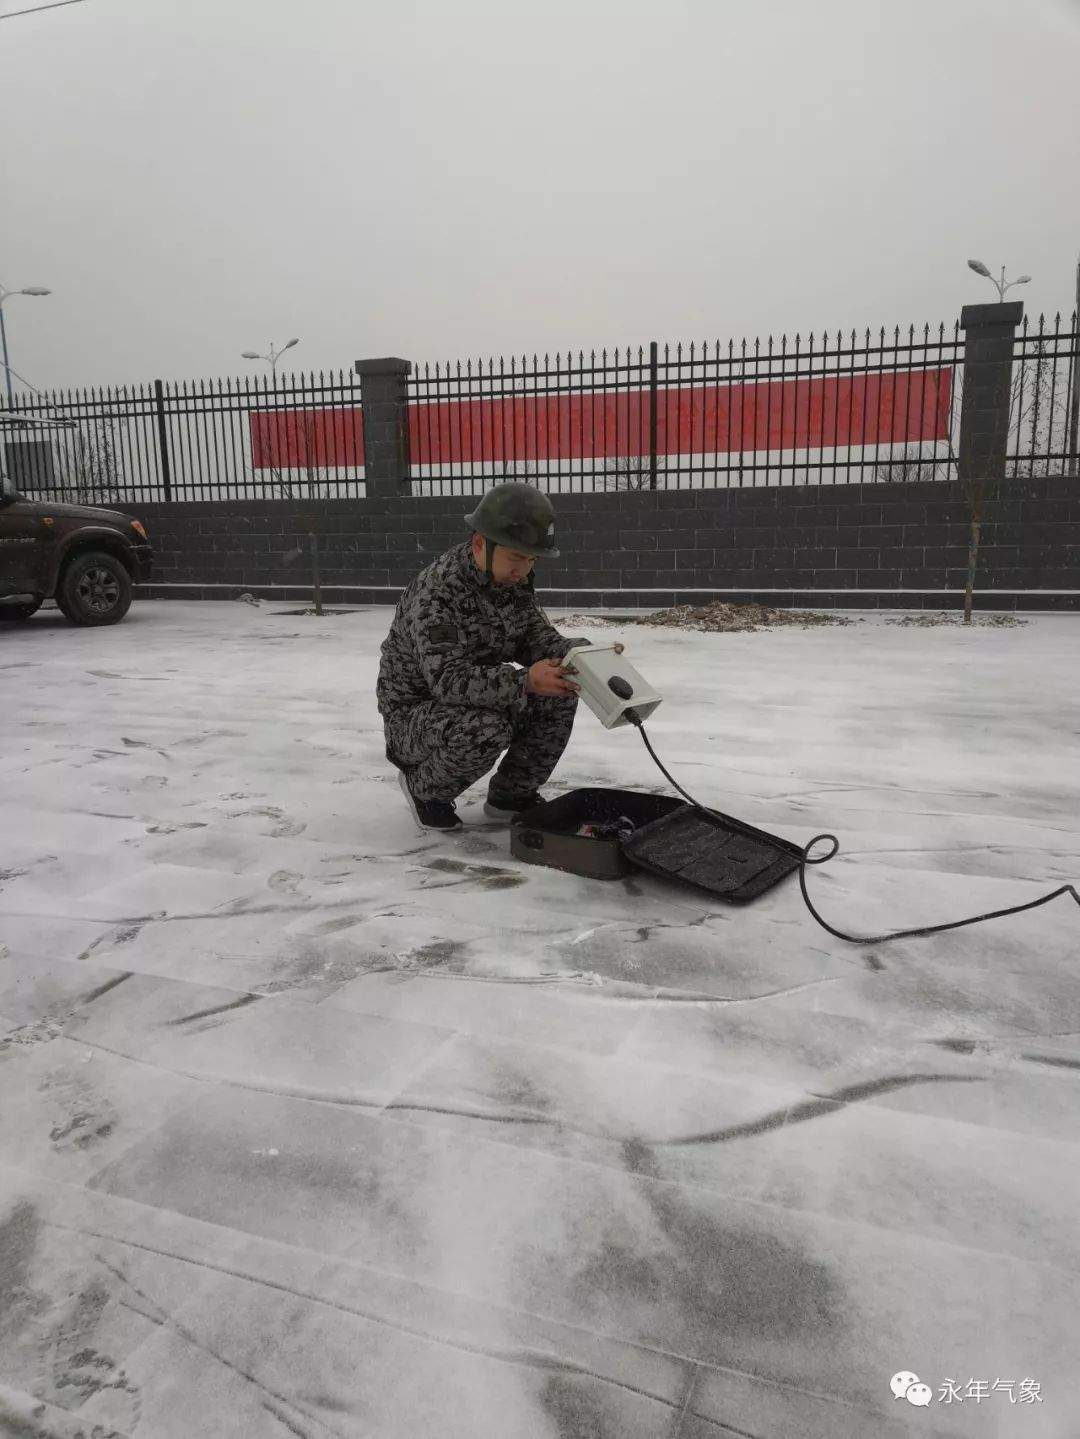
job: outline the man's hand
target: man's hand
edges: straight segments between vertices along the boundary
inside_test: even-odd
[[[537,662],[528,669],[526,679],[526,692],[540,696],[564,697],[576,694],[581,690],[579,684],[565,677],[573,670],[568,670],[563,661],[555,659],[545,659]]]

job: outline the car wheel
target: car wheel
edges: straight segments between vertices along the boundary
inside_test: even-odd
[[[35,614],[40,607],[43,601],[39,599],[15,604],[8,604],[0,603],[0,621],[23,621]]]
[[[79,555],[68,564],[57,587],[56,601],[63,614],[73,625],[98,626],[116,623],[126,615],[132,601],[132,583],[126,568],[120,560],[105,552],[93,552]]]

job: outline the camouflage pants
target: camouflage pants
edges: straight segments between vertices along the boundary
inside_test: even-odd
[[[503,751],[507,751],[489,785],[496,796],[506,798],[527,794],[540,787],[550,776],[568,743],[576,713],[577,697],[528,696],[526,705],[519,711],[473,708],[431,700],[386,714],[384,721],[387,757],[400,768],[408,770],[411,788],[418,798],[451,802],[492,768]]]

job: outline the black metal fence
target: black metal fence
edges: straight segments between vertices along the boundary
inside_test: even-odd
[[[527,478],[552,491],[786,485],[954,476],[964,339],[957,324],[948,333],[943,325],[936,330],[835,335],[708,343],[621,350],[425,366],[409,378],[412,491],[430,494],[469,492],[506,478]]]
[[[550,492],[811,485],[953,479],[957,470],[965,340],[959,326],[886,331],[660,347],[425,365],[405,381],[410,470],[393,483],[416,495],[472,493],[506,478],[525,478]],[[22,395],[0,417],[5,468],[25,493],[84,503],[292,498],[360,498],[366,494],[361,380],[350,373],[169,383]],[[1075,314],[1070,323],[1024,322],[1015,339],[1006,475],[1028,476],[1078,473],[1077,413],[1080,340]]]
[[[1078,418],[1080,414],[1080,386],[1078,382],[1080,343],[1076,314],[1072,318],[1071,327],[1061,330],[1061,315],[1057,315],[1052,330],[1041,315],[1033,328],[1025,315],[1015,341],[1010,406],[1010,431],[1006,465],[1006,476],[1077,475],[1080,470],[1080,447],[1078,443]]]
[[[255,499],[300,497],[343,498],[364,496],[363,431],[359,380],[352,373],[321,373],[270,380],[263,378],[166,383],[21,395],[2,417],[5,466],[23,493],[80,503]]]

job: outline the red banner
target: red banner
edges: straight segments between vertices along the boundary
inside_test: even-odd
[[[657,452],[662,455],[790,450],[908,443],[949,438],[952,369],[940,368],[843,377],[837,376],[658,391]],[[649,454],[648,391],[631,391],[437,402],[409,405],[411,463],[415,465],[496,463],[506,460],[564,460]]]
[[[364,466],[363,412],[358,408],[252,411],[249,416],[253,468],[308,469],[357,468]]]
[[[902,444],[949,439],[952,368],[851,375],[661,390],[657,398],[657,453],[661,455],[798,450]],[[649,454],[649,391],[639,391],[444,401],[409,405],[410,456],[413,466],[460,465],[536,460],[556,461]],[[251,411],[250,418],[253,465],[256,469],[357,468],[364,465],[363,417],[360,408]]]

